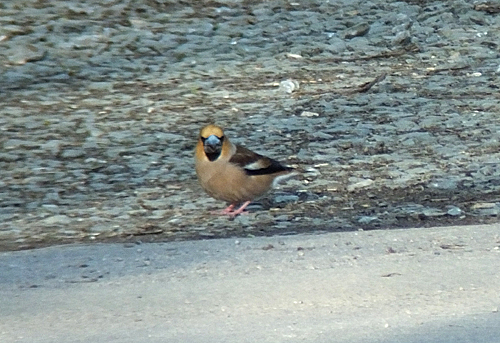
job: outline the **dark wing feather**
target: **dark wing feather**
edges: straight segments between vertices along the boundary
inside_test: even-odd
[[[289,171],[293,169],[292,168],[284,166],[275,160],[256,153],[248,149],[238,145],[236,147],[236,152],[229,162],[237,165],[243,168],[247,175],[266,175]]]

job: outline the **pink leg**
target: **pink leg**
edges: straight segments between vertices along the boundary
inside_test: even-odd
[[[212,214],[223,215],[228,215],[232,217],[234,217],[238,215],[243,213],[245,209],[251,202],[252,201],[247,201],[240,207],[237,210],[233,211],[235,204],[230,204],[227,208],[222,211],[216,211],[212,212]]]
[[[241,207],[234,211],[228,214],[231,216],[235,216],[242,213],[247,206],[252,202],[250,201],[246,201]]]
[[[213,214],[216,215],[228,215],[232,213],[233,209],[235,206],[235,204],[230,204],[228,207],[221,211],[219,210],[210,212]]]
[[[221,214],[228,214],[232,212],[234,207],[235,207],[235,204],[230,204],[227,208],[222,211]]]

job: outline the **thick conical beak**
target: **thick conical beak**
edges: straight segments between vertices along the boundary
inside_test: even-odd
[[[206,154],[213,154],[220,153],[222,148],[222,139],[214,135],[212,135],[208,137],[203,141],[204,146],[204,150]]]

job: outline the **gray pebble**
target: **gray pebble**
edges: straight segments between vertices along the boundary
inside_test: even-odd
[[[30,44],[20,44],[18,45],[16,44],[7,51],[8,61],[13,64],[20,65],[26,64],[26,63],[40,60],[45,57],[46,51],[40,47]]]
[[[422,211],[422,214],[427,217],[439,217],[445,215],[445,214],[446,213],[441,210],[434,208],[427,208]]]
[[[363,224],[369,224],[375,222],[373,221],[377,221],[380,219],[376,216],[362,216],[357,219],[358,223]]]
[[[458,216],[462,215],[463,211],[458,207],[454,206],[449,206],[447,209],[447,214],[451,216]]]
[[[358,37],[366,35],[369,31],[371,26],[367,23],[360,23],[344,31],[344,38],[347,39],[351,39],[355,37]]]
[[[45,226],[56,225],[66,225],[71,223],[72,219],[65,215],[55,215],[46,218],[40,221],[41,224]]]
[[[85,156],[85,150],[81,149],[66,149],[61,153],[61,157],[66,158],[76,158],[80,157]]]
[[[348,185],[347,188],[347,189],[349,192],[353,192],[359,189],[370,187],[374,182],[373,180],[369,179],[364,179]]]
[[[279,195],[275,197],[274,200],[277,203],[290,203],[298,201],[299,197],[296,195]]]

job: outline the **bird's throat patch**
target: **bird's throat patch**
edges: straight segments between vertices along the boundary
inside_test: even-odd
[[[218,159],[221,153],[220,151],[216,152],[210,153],[205,153],[205,154],[209,160],[210,161],[212,162]]]

